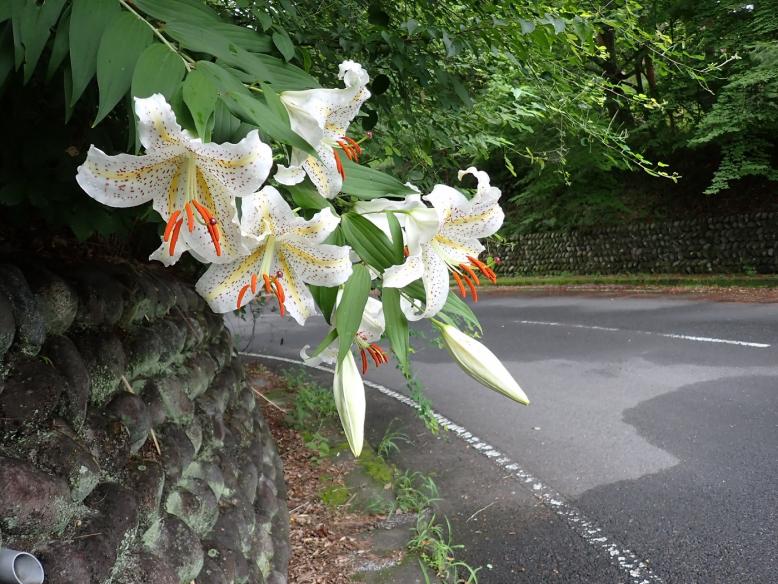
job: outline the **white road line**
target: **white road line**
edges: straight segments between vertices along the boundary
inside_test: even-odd
[[[537,325],[594,330],[610,332],[620,332],[647,335],[701,342],[729,344],[762,349],[771,347],[771,344],[716,338],[695,336],[672,333],[665,333],[617,328],[578,324],[543,321],[525,320],[516,320],[512,322],[520,324]]]
[[[610,562],[620,568],[627,577],[630,584],[662,584],[663,580],[649,569],[648,563],[604,533],[603,529],[593,521],[584,516],[582,512],[567,502],[561,494],[521,468],[518,464],[464,428],[433,410],[432,414],[441,426],[454,433],[480,453],[507,471],[526,486],[533,495],[565,521],[567,525],[590,545],[602,551]],[[368,380],[364,380],[365,385],[371,387],[413,409],[418,409],[418,406],[410,397]],[[299,360],[278,356],[246,352],[239,355],[274,360],[309,367],[332,374],[334,370],[326,367],[308,365]]]

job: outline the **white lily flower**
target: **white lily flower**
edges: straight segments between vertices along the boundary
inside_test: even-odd
[[[477,193],[469,200],[457,190],[445,185],[436,185],[430,194],[422,198],[431,204],[438,214],[439,224],[437,231],[431,238],[425,241],[426,235],[419,240],[418,250],[409,249],[410,253],[403,265],[389,267],[384,274],[384,287],[402,288],[421,277],[425,289],[426,303],[423,311],[409,315],[409,320],[417,320],[434,316],[445,304],[449,291],[449,271],[453,276],[463,298],[467,295],[466,284],[475,301],[478,297],[475,286],[481,283],[475,270],[479,270],[491,282],[497,281],[494,272],[477,257],[485,249],[478,239],[494,234],[502,225],[504,214],[498,203],[501,193],[499,189],[491,186],[488,174],[471,167],[458,174],[460,181],[465,174],[473,174],[478,182]]]
[[[255,129],[237,144],[202,143],[180,127],[170,106],[162,95],[156,94],[148,98],[135,100],[139,139],[147,154],[140,156],[125,154],[109,156],[94,146],[90,147],[86,160],[78,169],[76,180],[86,193],[99,202],[112,207],[133,207],[153,200],[153,207],[167,223],[162,245],[150,257],[168,265],[174,264],[186,250],[190,250],[200,259],[207,262],[227,262],[247,252],[241,238],[234,197],[247,195],[256,191],[266,179],[272,165],[272,149],[261,141]]]
[[[346,135],[348,127],[357,114],[361,106],[371,95],[366,86],[369,81],[369,76],[359,63],[348,60],[339,65],[339,78],[344,81],[345,88],[325,88],[300,91],[288,91],[280,93],[280,99],[288,111],[292,130],[314,147],[320,159],[298,149],[293,149],[289,167],[279,165],[275,178],[281,184],[292,185],[301,182],[307,174],[321,195],[329,199],[333,198],[340,192],[345,175],[341,161],[339,151],[352,160],[358,160],[362,149],[356,141]]]
[[[440,228],[440,218],[436,209],[429,207],[423,203],[419,194],[411,194],[401,201],[386,199],[375,199],[367,201],[359,201],[355,206],[355,211],[364,216],[382,230],[387,236],[391,237],[389,223],[386,216],[388,212],[393,212],[403,230],[406,251],[406,255],[414,255],[420,252],[422,244],[427,243],[434,237]]]
[[[385,327],[385,320],[382,302],[376,298],[368,297],[361,321],[354,339],[357,346],[360,350],[362,365],[362,375],[366,373],[368,366],[368,354],[377,367],[388,362],[388,355],[376,343],[384,333]],[[307,365],[315,366],[321,363],[335,364],[337,360],[339,347],[339,342],[336,338],[318,354],[311,356],[307,353],[311,345],[304,346],[300,354]],[[335,306],[339,305],[342,295],[342,290],[339,290]],[[332,325],[335,326],[335,311],[333,311]]]
[[[359,456],[363,447],[364,427],[366,404],[363,382],[356,365],[353,355],[350,350],[343,360],[336,368],[333,384],[334,399],[339,416],[350,447],[355,457]]]
[[[483,385],[504,395],[523,405],[529,405],[529,399],[515,380],[496,356],[484,345],[455,327],[450,325],[436,323],[446,347],[457,364],[471,377]]]
[[[262,289],[277,296],[282,317],[286,311],[301,325],[315,312],[314,300],[306,284],[332,287],[344,283],[352,273],[349,247],[321,243],[337,226],[340,220],[329,208],[319,211],[310,221],[297,216],[275,188],[266,185],[260,192],[243,198],[241,225],[246,240],[255,242],[250,254],[228,264],[212,264],[195,286],[215,312],[224,313],[237,309],[248,303]]]

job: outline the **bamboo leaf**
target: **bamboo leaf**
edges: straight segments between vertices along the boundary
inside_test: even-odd
[[[70,104],[71,108],[76,103],[95,74],[97,65],[97,55],[103,34],[109,24],[120,11],[118,2],[111,2],[103,0],[73,0],[71,14],[69,32],[71,83]]]
[[[116,105],[130,89],[136,63],[145,49],[152,41],[152,31],[132,13],[122,12],[112,20],[101,40],[97,56],[97,79],[99,90],[99,103],[98,112],[93,125],[99,123]]]
[[[342,161],[346,179],[343,184],[342,193],[353,195],[360,199],[366,200],[389,196],[401,197],[413,193],[414,191],[393,177],[385,173],[353,162],[344,157]]]
[[[371,280],[368,270],[364,265],[359,264],[354,266],[353,273],[344,286],[343,294],[336,311],[336,327],[339,338],[338,362],[339,364],[350,350],[363,315],[371,285]]]

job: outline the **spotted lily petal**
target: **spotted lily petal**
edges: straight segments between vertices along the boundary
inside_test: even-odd
[[[449,289],[449,271],[451,272],[462,296],[469,294],[477,301],[477,286],[480,282],[477,271],[492,282],[497,279],[492,269],[477,258],[484,248],[477,238],[493,235],[502,224],[504,214],[498,203],[500,190],[490,185],[488,174],[471,167],[459,173],[460,179],[466,174],[473,174],[478,181],[478,191],[470,201],[462,192],[445,185],[437,185],[423,199],[432,204],[438,218],[437,230],[430,238],[429,233],[434,222],[429,220],[426,232],[420,229],[417,243],[412,241],[412,234],[407,225],[422,226],[424,221],[413,218],[413,214],[421,211],[411,212],[406,222],[406,234],[409,244],[410,255],[403,265],[390,267],[384,274],[384,286],[400,288],[419,278],[423,281],[426,297],[426,302],[423,310],[415,312],[409,319],[414,320],[434,316],[445,304]]]
[[[169,265],[176,262],[185,250],[191,250],[196,257],[209,262],[230,262],[246,252],[239,228],[234,198],[252,193],[265,181],[272,164],[272,154],[269,147],[261,142],[256,131],[251,132],[237,144],[206,144],[181,129],[170,106],[160,94],[135,101],[140,140],[146,149],[145,156],[118,155],[110,157],[95,147],[90,148],[86,162],[78,168],[77,181],[90,196],[107,205],[118,207],[136,206],[153,199],[153,207],[166,222],[162,246],[151,257]]]
[[[267,186],[255,194],[244,197],[241,225],[246,241],[259,242],[257,247],[246,257],[222,266],[212,265],[197,284],[197,289],[216,312],[227,312],[244,305],[263,290],[276,296],[282,314],[287,312],[302,325],[308,317],[315,313],[314,300],[306,284],[336,286],[346,281],[351,273],[350,248],[320,243],[338,226],[339,220],[329,209],[319,212],[310,221],[297,216],[275,188]]]
[[[340,192],[345,174],[341,163],[343,155],[354,160],[362,149],[347,136],[348,127],[357,114],[362,104],[371,95],[366,86],[370,77],[359,64],[352,61],[344,61],[339,67],[339,76],[344,82],[344,87],[337,89],[328,88],[282,92],[280,97],[289,114],[291,128],[313,146],[319,159],[293,148],[291,164],[287,167],[282,167],[277,178],[282,184],[296,184],[299,180],[301,168],[309,176],[321,195],[327,198],[333,198]]]

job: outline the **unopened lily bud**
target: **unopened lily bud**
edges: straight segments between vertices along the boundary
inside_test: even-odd
[[[343,360],[337,365],[333,385],[335,403],[349,446],[356,458],[360,455],[363,445],[364,426],[366,406],[363,381],[356,364],[353,354],[350,350]]]
[[[529,405],[529,399],[511,375],[497,357],[483,344],[453,326],[441,323],[436,325],[441,332],[441,336],[447,349],[457,364],[471,377],[483,385],[500,393],[524,405]]]

